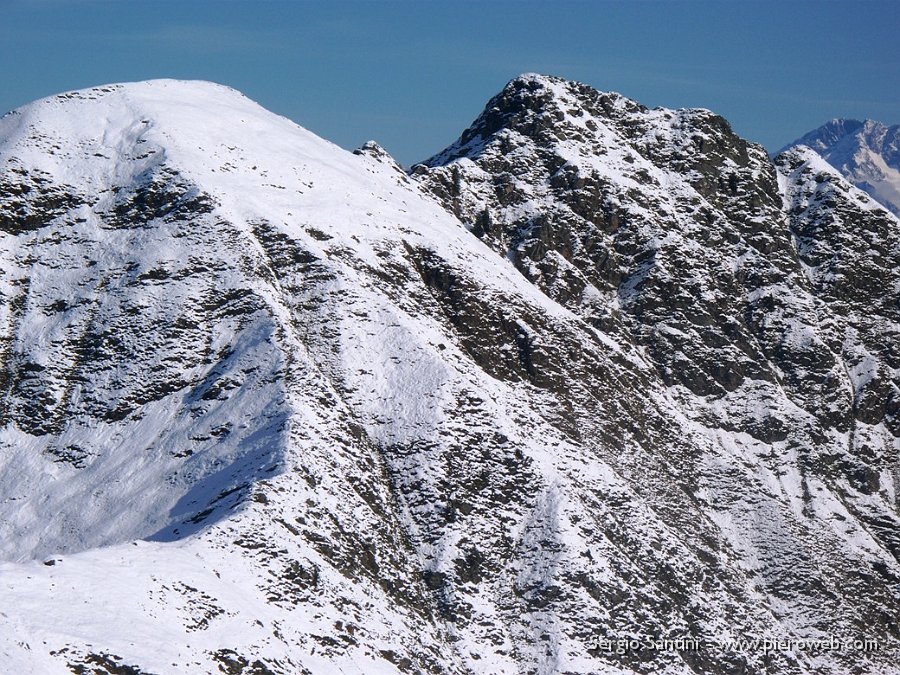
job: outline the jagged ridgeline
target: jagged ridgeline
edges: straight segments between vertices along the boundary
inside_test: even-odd
[[[0,556],[0,658],[9,672],[250,673],[896,673],[900,587],[900,387],[900,221],[806,146],[794,147],[772,160],[711,111],[655,109],[566,80],[528,74],[510,82],[454,145],[406,173],[374,142],[350,154],[220,85],[166,80],[102,87],[44,99],[0,119]],[[847,643],[847,650],[765,650],[734,638],[833,639]],[[615,640],[670,640],[673,648],[610,649]]]

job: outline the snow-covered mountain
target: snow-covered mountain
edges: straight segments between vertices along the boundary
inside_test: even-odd
[[[531,75],[514,79],[452,147],[406,174],[373,142],[350,154],[221,86],[198,82],[157,81],[95,88],[42,100],[0,119],[0,577],[0,660],[9,672],[190,673],[797,673],[896,672],[900,568],[900,353],[900,222],[807,148],[788,151],[771,163],[763,149],[735,137],[726,121],[705,110],[657,110],[565,80]],[[732,638],[877,640],[880,650],[767,650]],[[679,649],[620,649],[603,640],[698,640]]]
[[[801,145],[807,146],[818,153],[852,183],[872,196],[896,215],[900,215],[900,125],[889,126],[873,120],[834,119],[805,135],[787,146],[785,150]]]

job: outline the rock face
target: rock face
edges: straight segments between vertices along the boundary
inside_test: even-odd
[[[413,174],[477,235],[551,297],[619,345],[631,345],[649,362],[673,409],[685,415],[703,441],[693,440],[695,450],[676,462],[678,481],[702,519],[715,522],[748,585],[780,607],[775,615],[799,629],[800,607],[810,602],[818,627],[831,606],[843,616],[829,630],[846,630],[847,595],[828,590],[836,577],[870,581],[885,590],[882,619],[874,620],[870,594],[856,609],[859,625],[898,630],[892,588],[898,554],[897,507],[900,390],[898,386],[898,240],[898,221],[807,148],[788,151],[771,164],[764,150],[735,136],[725,120],[705,110],[649,110],[621,96],[552,78],[525,75],[509,84],[453,146],[414,169]],[[850,563],[858,553],[859,535],[884,562]],[[684,542],[697,537],[682,531]]]
[[[648,110],[626,98],[555,78],[524,75],[510,83],[454,145],[407,174],[374,142],[348,154],[221,86],[170,81],[109,86],[39,101],[0,120],[0,554],[0,655],[14,672],[453,673],[893,673],[899,638],[900,223],[807,148],[793,149],[770,162],[764,150],[735,137],[726,121],[705,110]],[[732,638],[877,640],[881,650],[767,650]],[[697,640],[678,649],[615,648],[602,640]]]
[[[815,151],[838,170],[845,178],[877,200],[896,215],[900,215],[900,125],[889,126],[873,120],[834,119],[788,145],[784,150],[803,145]]]

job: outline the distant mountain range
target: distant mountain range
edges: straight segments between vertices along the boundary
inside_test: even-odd
[[[165,80],[105,86],[49,97],[0,119],[0,662],[7,673],[223,673],[249,675],[313,673],[657,673],[796,674],[897,673],[900,616],[900,220],[879,203],[896,161],[896,129],[843,121],[829,124],[772,159],[710,110],[656,108],[559,78],[530,74],[513,79],[451,147],[405,172],[373,141],[351,154],[218,84]],[[853,185],[866,166],[866,192]]]
[[[881,122],[870,120],[835,119],[806,134],[783,149],[804,145],[814,150],[839,171],[848,180],[871,195],[896,215],[900,215],[900,125],[887,126]]]

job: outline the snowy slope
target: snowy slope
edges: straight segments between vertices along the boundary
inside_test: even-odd
[[[900,215],[900,125],[889,126],[874,120],[835,119],[812,131],[787,146],[783,150],[802,145],[809,147],[819,154],[853,184],[862,189],[896,215]]]
[[[879,249],[878,269],[898,270],[897,223],[807,156],[787,154],[776,169],[707,111],[649,111],[626,99],[538,75],[514,80],[489,122],[411,178],[375,143],[349,154],[226,88],[202,82],[157,81],[95,88],[42,100],[0,119],[0,554],[0,659],[11,672],[275,673],[764,672],[892,672],[897,635],[896,418],[895,294],[839,283],[860,250]],[[597,638],[819,637],[880,639],[882,652],[772,653],[713,641],[696,651],[596,650]],[[829,209],[855,228],[830,227]],[[602,109],[588,109],[578,97],[596,95]]]

